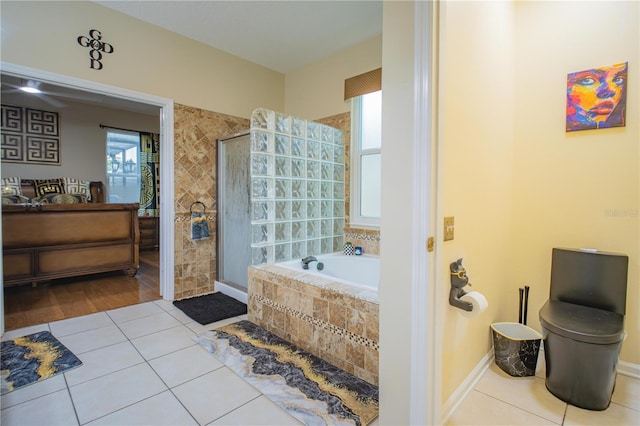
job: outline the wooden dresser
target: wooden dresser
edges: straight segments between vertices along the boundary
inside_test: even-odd
[[[158,250],[159,246],[159,217],[139,217],[139,234],[140,232],[139,246],[140,250]]]

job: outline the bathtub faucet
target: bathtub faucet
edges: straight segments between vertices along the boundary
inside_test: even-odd
[[[303,265],[302,266],[305,270],[309,269],[309,264],[314,261],[318,261],[316,257],[312,256],[307,256],[301,260]]]

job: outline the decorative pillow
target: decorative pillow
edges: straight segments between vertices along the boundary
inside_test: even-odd
[[[62,179],[46,179],[44,180],[33,180],[33,184],[35,192],[36,197],[40,197],[47,194],[65,194],[64,185]]]
[[[42,204],[76,204],[87,203],[87,197],[83,195],[75,194],[70,194],[50,193],[33,199],[34,202]]]
[[[21,195],[17,195],[3,194],[2,197],[2,203],[3,205],[12,204],[25,204],[30,202],[29,198]]]
[[[65,193],[70,194],[78,195],[82,195],[86,196],[87,200],[91,201],[90,183],[89,181],[73,178],[66,177],[62,179],[65,189]]]
[[[8,177],[6,178],[2,178],[2,195],[22,195],[21,181],[21,177]]]

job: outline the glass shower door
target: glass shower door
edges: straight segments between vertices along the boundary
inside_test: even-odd
[[[219,219],[218,268],[218,281],[223,282],[244,291],[247,291],[248,281],[247,267],[251,264],[251,234],[250,199],[250,135],[247,133],[218,140],[218,203]]]

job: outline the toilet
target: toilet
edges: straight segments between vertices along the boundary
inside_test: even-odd
[[[622,343],[625,337],[624,322],[626,299],[628,260],[626,255],[601,252],[591,249],[574,249],[554,248],[552,252],[551,282],[549,299],[538,313],[542,328],[546,373],[545,383],[548,390],[558,398],[572,405],[589,410],[605,410],[609,405],[615,384],[617,363]]]

